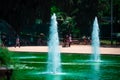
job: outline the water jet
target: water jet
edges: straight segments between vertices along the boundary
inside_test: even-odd
[[[93,24],[92,40],[92,53],[93,51],[92,55],[92,59],[93,61],[98,62],[100,61],[100,52],[99,48],[100,46],[99,33],[99,27],[97,18],[96,16]]]
[[[57,28],[57,23],[56,16],[54,13],[51,18],[50,32],[48,44],[48,62],[47,60],[48,63],[47,68],[47,72],[54,74],[61,73],[61,62],[60,55],[59,44],[59,40]]]

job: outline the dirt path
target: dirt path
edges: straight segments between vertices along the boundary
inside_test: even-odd
[[[60,46],[60,49],[61,53],[84,53],[82,54],[87,53],[92,53],[91,48],[91,46],[89,45],[73,45],[70,47],[64,47]],[[48,52],[48,46],[21,46],[20,48],[18,47],[14,48],[16,47],[9,47],[7,48],[11,51],[15,51],[28,52]],[[120,48],[116,48],[104,47],[100,47],[100,53],[103,54],[119,54],[120,56]]]

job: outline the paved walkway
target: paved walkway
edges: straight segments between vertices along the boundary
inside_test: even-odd
[[[90,45],[73,45],[70,47],[64,47],[60,46],[60,49],[61,53],[81,53],[85,54],[86,53],[91,54],[92,52],[92,50],[90,49],[92,49]],[[21,46],[20,48],[18,47],[14,48],[16,47],[9,47],[7,48],[11,51],[15,51],[28,52],[48,52],[48,46]],[[120,46],[119,48],[105,47],[100,47],[100,53],[103,54],[116,54],[120,55]]]

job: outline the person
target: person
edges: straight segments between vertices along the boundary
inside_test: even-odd
[[[87,45],[87,37],[85,36],[83,36],[84,45]]]
[[[45,40],[45,34],[44,33],[40,33],[40,35],[38,39],[37,44],[42,46],[46,45]]]
[[[30,38],[30,44],[33,45],[34,44],[34,40],[32,35]]]
[[[68,36],[68,34],[66,35],[65,36],[63,40],[63,47],[70,47],[72,42],[72,38],[70,33]]]
[[[17,45],[18,46],[20,47],[20,40],[18,36],[16,39],[15,49]]]
[[[5,34],[7,33],[2,33],[1,36],[1,43],[2,47],[5,47],[6,42],[6,38],[7,39]]]
[[[0,34],[0,46],[2,46],[1,34],[1,31]]]
[[[88,40],[88,43],[91,44],[91,39],[88,35],[88,39],[87,37]]]
[[[68,44],[70,48],[72,41],[72,37],[70,33],[69,35],[69,39]]]
[[[66,47],[67,45],[68,39],[68,35],[65,35],[63,39],[63,46],[61,47]]]

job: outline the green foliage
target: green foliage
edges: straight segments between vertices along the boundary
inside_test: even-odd
[[[4,47],[0,47],[0,56],[1,66],[4,66],[8,68],[13,69],[11,80],[18,80],[18,77],[21,77],[21,72],[20,71],[22,70],[16,70],[21,67],[19,64],[19,60],[17,59],[12,58],[16,55],[15,54],[14,52],[10,52],[7,48]],[[17,74],[17,78],[16,76]]]
[[[72,16],[72,17],[67,14],[66,12],[62,12],[61,9],[56,6],[52,6],[51,9],[51,13],[53,13],[51,14],[56,13],[57,18],[58,22],[59,29],[60,35],[66,33],[71,33],[76,36],[77,35],[79,35],[80,31],[81,30],[77,30],[76,25],[77,24],[75,20],[75,16]],[[75,10],[75,12],[73,11],[75,14],[76,12]],[[78,9],[77,10],[78,12]]]
[[[9,51],[7,50],[9,49],[4,48],[0,48],[0,54],[1,64],[3,65],[7,65],[7,66],[14,63],[14,61],[12,59],[13,53]]]
[[[110,16],[110,2],[105,0],[99,0],[98,5],[98,16],[101,17],[106,16]]]
[[[51,9],[51,14],[56,13],[60,11],[58,7],[57,9],[57,6],[52,6]]]
[[[80,35],[80,29],[77,28],[79,27],[76,27],[77,24],[74,18],[75,17],[66,16],[66,17],[63,21],[61,25],[61,29],[62,27],[61,32],[68,33],[72,33],[72,36],[77,37],[75,36]]]

